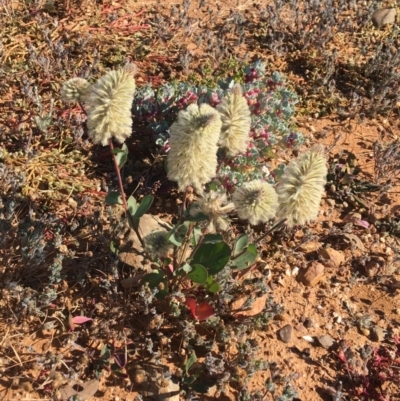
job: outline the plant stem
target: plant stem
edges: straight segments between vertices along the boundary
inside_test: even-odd
[[[285,218],[279,221],[275,224],[266,232],[255,240],[254,243],[255,244],[261,241],[262,240],[271,233],[276,230],[282,227],[286,221],[287,219]]]
[[[279,221],[272,227],[266,232],[255,240],[253,243],[256,244],[258,243],[268,235],[277,229],[281,228],[281,227],[286,221],[286,219],[283,219]],[[231,261],[236,259],[241,256],[247,252],[247,246],[245,249],[231,259]]]
[[[226,155],[227,153],[225,149],[223,151],[223,155],[221,160],[220,161],[218,165],[214,179],[216,179],[217,178],[220,171],[225,162],[226,158]]]
[[[129,211],[125,194],[123,186],[122,179],[118,162],[115,155],[113,151],[114,149],[113,142],[112,144],[112,140],[110,137],[109,144],[114,164],[115,172],[116,170],[120,191],[122,200],[126,216],[127,216],[129,223],[131,227],[135,232],[142,246],[144,247],[144,242],[139,232],[138,226],[137,228],[134,221]]]

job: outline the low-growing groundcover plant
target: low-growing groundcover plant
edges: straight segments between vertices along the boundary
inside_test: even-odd
[[[181,388],[189,400],[194,392],[207,392],[209,387],[216,384],[218,393],[224,391],[228,384],[238,387],[241,400],[263,399],[268,392],[273,395],[277,384],[283,384],[284,388],[279,400],[291,400],[296,395],[289,378],[282,380],[273,364],[256,358],[257,343],[250,339],[238,343],[238,354],[234,362],[226,360],[223,353],[232,336],[244,336],[255,329],[262,329],[281,308],[266,297],[266,305],[254,317],[244,320],[231,310],[230,302],[247,292],[248,298],[241,310],[251,310],[254,301],[268,293],[268,287],[261,273],[251,280],[243,279],[252,270],[256,271],[259,262],[258,247],[266,235],[283,226],[304,225],[316,219],[326,180],[327,170],[323,147],[314,147],[271,173],[264,163],[282,149],[290,150],[301,144],[302,138],[287,126],[287,120],[293,114],[296,98],[284,85],[281,77],[276,72],[271,80],[264,78],[264,65],[257,63],[246,70],[246,82],[242,85],[229,80],[218,88],[191,88],[182,84],[176,88],[166,85],[155,92],[148,88],[142,89],[141,96],[135,95],[134,111],[139,121],[150,120],[166,155],[166,176],[176,183],[182,194],[182,206],[174,226],[168,231],[156,230],[142,237],[140,219],[151,207],[153,196],[145,195],[139,205],[132,195],[127,200],[120,171],[129,156],[125,143],[131,132],[132,120],[130,108],[136,88],[133,76],[134,68],[130,63],[118,70],[109,72],[92,85],[75,78],[66,82],[62,90],[63,100],[79,102],[86,111],[89,135],[94,143],[110,146],[121,192],[111,192],[105,197],[106,204],[123,204],[129,224],[143,246],[143,251],[152,262],[152,272],[138,275],[139,290],[137,295],[144,303],[143,315],[153,315],[153,327],[160,329],[166,318],[182,332],[182,346],[190,352],[181,379]],[[247,382],[256,371],[270,368],[272,372],[264,390],[254,393],[247,391]],[[204,363],[197,362],[196,349],[200,345],[209,350]],[[264,234],[256,238],[250,226],[264,225]],[[148,348],[156,362],[160,364],[160,355]],[[169,127],[160,128],[158,121],[169,122],[174,119]],[[113,139],[123,144],[120,149],[113,146]],[[216,347],[222,354],[216,358],[212,354]],[[112,250],[118,253],[118,246],[112,241]],[[234,228],[233,221],[239,222],[240,230]],[[204,331],[213,333],[210,338]],[[162,311],[165,316],[157,318]]]

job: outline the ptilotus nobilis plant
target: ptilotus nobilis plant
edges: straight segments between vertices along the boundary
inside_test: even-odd
[[[179,112],[177,121],[172,124],[170,131],[170,144],[171,148],[168,154],[168,177],[172,180],[177,182],[180,190],[185,191],[188,186],[193,186],[199,193],[203,192],[203,186],[211,180],[215,175],[217,167],[217,158],[218,142],[220,135],[222,124],[220,114],[214,108],[207,104],[190,104],[187,109]]]
[[[84,104],[86,109],[87,117],[88,134],[94,144],[100,144],[104,146],[108,144],[111,138],[115,138],[118,143],[124,143],[126,139],[131,135],[133,122],[131,110],[136,87],[134,76],[136,69],[135,65],[131,63],[127,63],[124,67],[114,71],[110,71],[98,79],[95,83],[91,85],[85,80],[81,78],[73,78],[67,81],[63,86],[61,92],[61,96],[64,101],[68,103],[76,103],[80,102]]]
[[[222,129],[219,143],[221,147],[226,148],[230,155],[234,156],[240,153],[245,153],[250,139],[249,135],[251,127],[251,115],[249,107],[240,85],[237,84],[233,86],[230,92],[217,107],[217,109],[221,115],[222,123]]]
[[[321,200],[326,182],[327,172],[327,165],[322,146],[312,149],[301,155],[289,164],[279,182],[277,186],[277,191],[279,199],[279,207],[277,213],[278,218],[282,219],[286,219],[287,225],[292,226],[298,224],[302,225],[307,223],[316,219],[318,215]]]

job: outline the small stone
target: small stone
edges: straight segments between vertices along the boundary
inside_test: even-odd
[[[382,328],[378,326],[374,326],[374,327],[371,331],[371,338],[372,340],[377,342],[381,342],[384,340],[385,336],[385,332]]]
[[[360,332],[365,336],[368,337],[370,334],[370,330],[365,328],[360,328]]]
[[[325,329],[328,330],[332,330],[333,326],[331,323],[327,323],[325,326]]]
[[[317,338],[319,343],[323,348],[328,349],[335,343],[335,339],[333,338],[329,335],[323,335],[318,337]]]
[[[372,22],[376,28],[381,28],[386,25],[389,24],[394,23],[396,18],[396,9],[394,8],[382,8],[377,10],[372,14],[371,19]]]
[[[291,341],[292,333],[293,330],[292,325],[288,324],[279,329],[278,331],[278,335],[281,341],[285,343],[289,343]]]
[[[371,256],[369,261],[365,264],[365,269],[366,273],[369,277],[373,277],[378,274],[378,273],[384,269],[386,263],[384,258],[380,256]]]
[[[298,280],[308,287],[312,287],[319,283],[324,276],[324,267],[321,263],[315,262],[314,263],[310,265],[307,269],[304,269],[300,271],[298,276]]]
[[[303,252],[310,253],[308,252],[313,252],[319,249],[322,245],[320,242],[316,241],[309,241],[305,243],[301,245],[300,245],[298,249]]]
[[[335,200],[330,198],[328,198],[327,200],[326,198],[326,203],[330,206],[332,207],[335,206]]]
[[[304,336],[302,336],[303,339],[308,342],[313,343],[314,343],[314,338],[308,335]]]
[[[306,328],[310,328],[314,327],[314,321],[313,323],[312,319],[308,318],[306,318],[303,323],[303,324]]]
[[[345,262],[345,258],[342,252],[336,250],[330,247],[328,247],[320,250],[319,254],[322,258],[324,260],[324,264],[328,267],[334,267],[336,268],[340,266]]]

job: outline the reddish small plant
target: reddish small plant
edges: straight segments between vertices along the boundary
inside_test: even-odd
[[[366,346],[360,350],[361,357],[364,361],[363,368],[361,372],[356,369],[354,362],[354,354],[347,345],[342,345],[337,354],[338,359],[343,363],[344,370],[352,382],[353,388],[351,391],[352,394],[363,399],[378,401],[390,401],[390,397],[387,393],[392,386],[399,388],[400,384],[400,338],[393,336],[394,346],[382,345],[376,348],[372,349]]]

